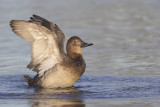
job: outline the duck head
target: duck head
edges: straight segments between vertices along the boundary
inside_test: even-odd
[[[81,56],[81,52],[83,48],[89,46],[94,45],[91,43],[87,43],[83,41],[78,37],[76,36],[71,37],[69,40],[68,40],[66,49],[67,51],[68,57],[69,55],[72,59],[75,54],[80,54]]]

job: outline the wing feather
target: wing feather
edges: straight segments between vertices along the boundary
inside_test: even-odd
[[[57,36],[57,41],[59,49],[62,55],[63,54],[64,55],[65,54],[64,50],[65,36],[63,32],[57,25],[52,22],[49,21],[44,18],[41,17],[37,15],[33,15],[33,17],[30,17],[29,23],[30,22],[35,23],[39,25],[43,26],[50,30],[51,32],[55,32]]]
[[[30,42],[31,50],[31,55],[32,59],[28,67],[29,68],[37,72],[38,72],[39,75],[42,76],[44,72],[50,69],[56,64],[60,62],[61,62],[62,58],[59,49],[57,41],[57,35],[53,32],[49,31],[46,27],[25,21],[21,20],[12,20],[10,24],[12,28],[13,32],[22,38]]]

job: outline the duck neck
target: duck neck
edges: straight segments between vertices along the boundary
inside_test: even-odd
[[[80,53],[71,52],[67,52],[67,55],[74,60],[79,60],[83,59],[82,54]]]

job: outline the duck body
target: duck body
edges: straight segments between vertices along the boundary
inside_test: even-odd
[[[71,87],[81,76],[84,72],[86,67],[86,64],[82,56],[81,56],[75,60],[68,57],[65,57],[63,61],[61,63],[57,64],[52,68],[46,72],[40,77],[39,78],[38,74],[32,79],[30,79],[28,85],[31,86],[39,86],[45,88],[52,88],[63,87],[61,88],[66,87]]]
[[[33,15],[27,23],[27,21],[19,20],[12,20],[10,23],[12,29],[14,33],[26,40],[30,42],[32,59],[30,63],[27,67],[27,68],[31,69],[36,72],[37,72],[37,75],[33,78],[32,78],[27,75],[24,76],[24,80],[28,83],[29,86],[37,87],[35,86],[46,88],[58,88],[71,87],[81,76],[85,71],[86,65],[86,64],[83,57],[81,52],[82,48],[93,45],[92,43],[86,43],[76,36],[71,37],[67,42],[66,49],[67,53],[64,53],[64,44],[65,38],[64,34],[59,28],[56,24],[54,24],[39,16],[35,15]]]

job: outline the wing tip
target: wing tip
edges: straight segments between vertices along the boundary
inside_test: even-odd
[[[39,15],[34,14],[31,16],[35,17]]]
[[[22,22],[26,22],[22,20],[11,20],[9,26],[10,24],[10,28],[11,27],[13,32],[16,33],[16,29]]]
[[[10,26],[13,27],[17,24],[19,23],[26,22],[28,21],[20,20],[11,20],[10,22]]]
[[[15,30],[15,23],[18,21],[16,20],[11,20],[9,26],[10,24],[10,28],[11,27],[13,32],[16,33]]]
[[[16,20],[11,20],[10,23],[11,28],[13,28],[13,26]]]

